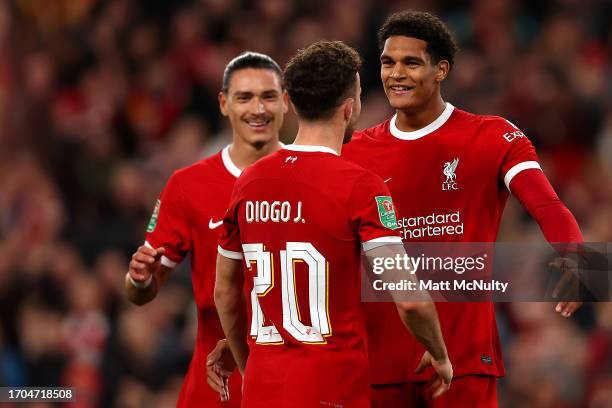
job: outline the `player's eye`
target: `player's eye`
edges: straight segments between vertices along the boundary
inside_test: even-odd
[[[389,60],[385,60],[381,61],[382,65],[385,66],[392,66],[394,65],[393,61]]]

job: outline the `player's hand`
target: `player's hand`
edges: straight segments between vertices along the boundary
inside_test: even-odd
[[[228,385],[229,377],[236,367],[236,364],[230,350],[229,345],[225,339],[223,339],[218,341],[216,346],[207,357],[206,369],[207,373],[207,381],[213,390],[219,392],[221,401],[229,401],[229,387]]]
[[[435,399],[447,391],[450,387],[453,376],[453,370],[452,365],[448,357],[440,361],[433,359],[430,353],[426,351],[423,355],[418,367],[414,370],[416,374],[423,372],[428,366],[432,366],[436,374],[432,380],[431,387],[434,391],[431,399]]]
[[[155,249],[142,245],[137,250],[132,256],[132,258],[129,264],[128,274],[135,282],[144,283],[148,281],[159,269],[161,265],[161,257],[165,252],[165,248],[161,247]]]
[[[565,257],[556,257],[548,266],[560,272],[562,276],[553,290],[552,294],[554,298],[571,299],[578,299],[580,295],[580,274],[579,259],[575,256],[567,256]],[[569,317],[582,305],[582,301],[560,301],[554,310],[559,313],[564,317]]]

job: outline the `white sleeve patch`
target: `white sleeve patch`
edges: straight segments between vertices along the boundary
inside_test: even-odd
[[[509,169],[504,178],[504,183],[510,192],[510,183],[513,178],[519,173],[525,170],[530,169],[541,169],[539,163],[535,161],[526,161],[517,164],[510,169]]]

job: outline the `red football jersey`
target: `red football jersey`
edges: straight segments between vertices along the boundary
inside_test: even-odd
[[[419,130],[411,132],[400,131],[395,124],[395,116],[383,123],[355,134],[352,141],[343,150],[343,156],[376,173],[384,179],[392,194],[397,209],[399,230],[404,242],[495,242],[502,214],[509,193],[507,187],[515,175],[525,169],[540,168],[534,148],[524,134],[511,123],[500,117],[474,115],[458,109],[447,103],[446,109],[433,123]],[[481,301],[480,303],[437,303],[437,308],[444,337],[456,377],[468,374],[504,375],[504,369],[493,304]],[[364,304],[372,370],[372,383],[381,384],[430,379],[432,371],[417,376],[413,372],[425,349],[411,336],[407,335],[393,304]]]
[[[360,306],[360,287],[361,247],[367,249],[382,242],[401,242],[396,230],[395,211],[387,188],[378,176],[340,157],[331,149],[318,146],[290,145],[250,166],[236,183],[220,239],[219,252],[227,257],[244,260],[251,290],[250,353],[244,377],[243,405],[249,407],[304,407],[325,406],[370,407],[367,350],[363,317]]]
[[[146,240],[149,245],[155,248],[163,246],[166,251],[161,263],[172,268],[181,262],[189,252],[191,262],[193,290],[198,311],[198,330],[194,353],[182,388],[177,406],[182,407],[240,407],[241,379],[237,370],[230,378],[230,402],[220,403],[219,394],[213,391],[207,383],[206,366],[206,357],[220,339],[225,337],[215,308],[213,296],[216,272],[217,245],[223,218],[228,206],[232,189],[237,178],[241,172],[232,162],[227,147],[215,155],[175,172],[168,181],[157,204],[147,230]]]

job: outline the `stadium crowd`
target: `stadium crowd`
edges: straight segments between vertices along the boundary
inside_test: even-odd
[[[516,1],[512,0],[385,1],[213,0],[186,1],[86,0],[20,0],[0,2],[0,386],[71,386],[79,388],[78,407],[173,407],[194,343],[196,321],[188,266],[181,266],[155,300],[141,309],[127,302],[123,284],[130,254],[142,243],[147,222],[159,192],[172,171],[214,153],[227,144],[231,136],[216,104],[223,68],[231,58],[246,49],[269,54],[283,65],[296,50],[318,39],[340,39],[360,50],[365,62],[361,77],[364,91],[361,128],[381,121],[392,114],[380,85],[376,30],[389,13],[403,8],[427,9],[441,16],[455,33],[461,48],[457,62],[443,88],[444,99],[473,113],[502,115],[518,125],[534,142],[549,180],[576,217],[587,242],[612,242],[612,3],[605,0]],[[516,408],[600,408],[612,406],[612,303],[587,304],[571,320],[558,317],[549,303],[499,303],[498,316],[508,373],[500,384],[500,406]],[[509,202],[499,239],[505,241],[544,242],[538,227],[514,200]],[[295,118],[289,113],[282,131],[283,141],[290,142],[296,130]]]

